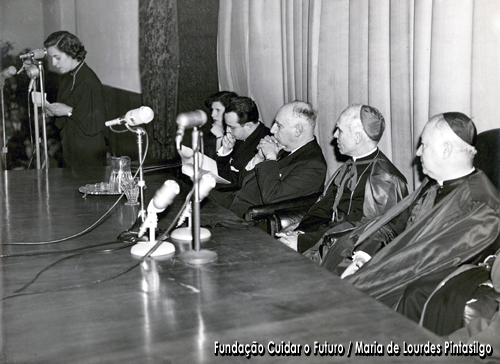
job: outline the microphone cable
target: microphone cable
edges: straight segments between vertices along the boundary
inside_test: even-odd
[[[134,245],[137,241],[127,242],[129,243],[113,249],[100,250],[94,251],[78,252],[69,256],[61,258],[45,267],[36,274],[34,278],[12,294],[1,298],[0,301],[22,296],[47,293],[53,292],[57,292],[90,286],[96,284],[106,282],[119,277],[131,271],[142,264],[145,260],[149,258],[157,248],[161,245],[175,225],[182,212],[189,202],[194,192],[194,186],[187,195],[183,205],[169,226],[165,231],[158,239],[156,243],[140,260],[116,274],[100,279],[85,283],[61,287],[56,289],[50,289],[26,292],[21,292],[32,284],[46,271],[52,267],[63,261],[79,255],[86,254],[110,252],[114,252]],[[106,243],[101,245],[112,244],[113,243]],[[53,252],[45,252],[49,254]]]
[[[12,294],[2,297],[0,300],[1,301],[21,296],[26,296],[30,295],[64,291],[67,290],[91,286],[91,285],[108,281],[123,275],[134,269],[142,263],[141,261],[125,269],[114,275],[92,281],[90,282],[61,287],[56,289],[47,289],[43,290],[26,292],[21,292],[23,290],[36,281],[39,276],[44,272],[60,262],[78,255],[92,253],[104,253],[113,252],[130,246],[133,244],[129,244],[113,249],[89,252],[79,253],[66,257],[64,257],[52,263],[41,270],[32,280],[16,291]]]
[[[77,251],[77,253],[61,258],[47,266],[37,273],[34,278],[12,294],[1,298],[0,301],[1,301],[16,297],[62,291],[90,286],[96,284],[106,282],[119,277],[131,271],[142,264],[147,259],[150,257],[169,235],[183,211],[190,201],[195,189],[195,184],[186,196],[185,201],[173,220],[161,236],[159,236],[155,245],[141,258],[139,262],[135,263],[116,274],[111,276],[85,283],[62,287],[55,289],[49,289],[37,291],[21,292],[32,284],[46,271],[52,267],[65,260],[79,255],[86,254],[109,252],[114,252],[135,245],[138,239],[134,239],[126,244],[114,249],[110,249],[93,251],[79,251],[98,246],[102,246],[116,243],[118,242],[111,242],[93,245],[94,246],[84,247],[66,251],[67,252]],[[57,251],[35,253],[32,255],[51,254],[57,254]],[[24,256],[24,254],[14,254],[4,257]],[[31,256],[32,253],[25,253],[26,256]],[[201,177],[198,177],[198,184],[199,182]],[[119,200],[120,199],[112,206],[114,207]],[[120,198],[124,195],[122,194]]]
[[[129,245],[122,246],[112,249],[96,250],[94,251],[78,252],[70,255],[59,259],[48,265],[37,273],[34,278],[27,283],[22,287],[14,292],[14,293],[18,293],[29,287],[32,284],[46,271],[52,267],[65,260],[81,255],[97,253],[106,253],[116,251],[127,247],[131,244],[127,244]]]
[[[88,227],[82,231],[73,235],[59,239],[49,241],[37,242],[23,242],[3,243],[2,245],[8,246],[13,245],[20,245],[24,246],[29,245],[46,245],[59,243],[67,241],[76,238],[85,234],[92,230],[102,222],[110,213],[114,209],[125,194],[125,192],[123,192],[116,201],[98,220]],[[139,167],[133,176],[133,179],[135,179],[143,165],[147,154],[147,149],[149,146],[149,140],[146,133],[146,150],[142,159],[140,163]]]
[[[36,252],[36,251],[21,253],[4,254],[0,254],[0,258],[5,258],[26,257],[59,254],[72,253],[98,247],[115,244],[122,242],[120,241],[114,241],[112,242],[108,242],[90,245],[82,247],[66,250],[62,250],[40,251]]]

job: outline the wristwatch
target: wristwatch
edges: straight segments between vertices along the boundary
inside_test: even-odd
[[[72,109],[68,112],[67,117],[71,117],[72,115],[72,113],[73,109]]]

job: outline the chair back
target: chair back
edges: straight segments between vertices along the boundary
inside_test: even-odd
[[[474,159],[474,166],[479,169],[480,169],[487,175],[494,185],[500,192],[500,128],[486,131],[479,134],[477,136],[476,144],[477,154]]]

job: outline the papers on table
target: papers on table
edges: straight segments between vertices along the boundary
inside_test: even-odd
[[[226,184],[230,184],[230,181],[223,178],[218,175],[217,164],[215,160],[199,152],[200,167],[199,172],[201,176],[207,173],[212,175],[215,179],[217,183]],[[179,151],[182,161],[182,173],[192,178],[194,173],[193,160],[193,152],[192,148],[181,145],[181,150]]]

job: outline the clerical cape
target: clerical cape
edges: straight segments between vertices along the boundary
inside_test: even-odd
[[[499,193],[482,171],[478,170],[467,178],[457,187],[412,225],[406,229],[376,254],[354,274],[345,279],[350,282],[357,288],[392,307],[397,304],[406,286],[420,277],[452,267],[457,267],[475,257],[495,241],[500,229],[499,206]],[[354,249],[362,244],[364,240],[402,212],[414,200],[419,196],[424,184],[422,186],[384,214],[368,224],[355,244]]]

